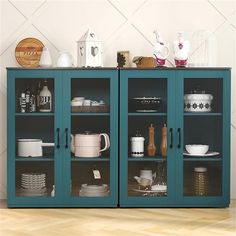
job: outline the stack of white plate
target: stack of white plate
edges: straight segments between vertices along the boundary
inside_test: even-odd
[[[45,196],[47,195],[46,182],[46,174],[44,173],[22,173],[21,176],[21,183],[20,194],[23,196]]]
[[[108,186],[107,184],[99,185],[94,185],[82,184],[81,187],[81,189],[79,193],[79,196],[84,197],[104,197],[109,196],[109,191]]]

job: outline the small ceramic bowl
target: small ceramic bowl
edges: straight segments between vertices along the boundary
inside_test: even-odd
[[[83,101],[81,100],[82,101],[72,100],[71,102],[71,106],[82,106],[83,105]]]
[[[195,155],[201,155],[206,154],[209,149],[209,145],[193,144],[188,144],[190,145],[185,145],[185,147],[188,153]]]

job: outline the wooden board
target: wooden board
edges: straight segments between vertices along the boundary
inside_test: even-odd
[[[25,38],[19,42],[15,49],[15,56],[18,63],[23,67],[38,67],[42,51],[44,46],[42,42],[39,40],[35,38]]]

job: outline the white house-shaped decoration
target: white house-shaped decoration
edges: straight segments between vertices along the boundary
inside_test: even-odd
[[[77,63],[78,67],[102,67],[103,65],[103,60],[102,55],[103,57],[102,46],[102,41],[97,40],[97,38],[94,32],[89,29],[81,38],[78,42],[77,40]]]

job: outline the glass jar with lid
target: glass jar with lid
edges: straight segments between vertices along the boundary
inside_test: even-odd
[[[195,167],[194,170],[194,192],[196,196],[206,196],[208,193],[208,179],[207,168],[205,167]]]

